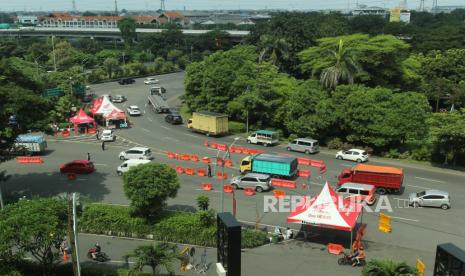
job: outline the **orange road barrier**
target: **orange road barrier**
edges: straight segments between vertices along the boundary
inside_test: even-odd
[[[312,160],[305,158],[298,158],[298,164],[301,165],[306,165],[310,166],[312,161]]]
[[[297,187],[296,182],[297,181],[285,180],[274,178],[271,179],[272,185],[272,186],[276,187],[289,188],[294,189]]]
[[[210,162],[210,158],[206,157],[205,157],[203,158],[202,159],[202,163],[206,164],[210,164],[211,160]]]
[[[223,187],[223,191],[226,193],[233,193],[234,191],[234,187],[231,185],[224,185]]]
[[[199,160],[199,159],[198,155],[190,155],[190,160],[194,162],[198,162]]]
[[[247,148],[242,148],[242,153],[246,155],[249,155],[250,150]]]
[[[206,169],[199,168],[198,170],[197,168],[197,175],[200,176],[206,176]]]
[[[228,146],[224,144],[218,144],[217,147],[217,149],[222,151],[226,151],[228,150]]]
[[[209,147],[209,141],[208,140],[204,140],[204,145],[205,147]]]
[[[195,172],[194,168],[185,168],[185,170],[184,170],[187,175],[194,175],[195,173]]]
[[[255,195],[255,189],[252,187],[245,187],[244,190],[244,194],[247,196],[251,196]]]
[[[379,223],[378,227],[379,231],[386,233],[390,233],[392,231],[391,224],[391,217],[386,215],[382,213],[380,213],[379,216]]]
[[[70,136],[70,132],[67,130],[63,130],[62,132],[62,136],[65,137],[69,137]]]
[[[223,164],[223,159],[219,158],[217,158],[216,162],[217,166],[222,166]]]
[[[231,146],[230,148],[230,152],[236,153],[240,153],[238,154],[242,153],[242,148],[235,146]]]
[[[67,249],[63,250],[63,259],[64,261],[68,261],[68,255],[66,251],[66,250]]]
[[[68,180],[76,180],[76,174],[72,173],[68,173],[67,176]]]
[[[184,169],[180,166],[176,166],[176,172],[180,174],[182,174],[184,171]]]
[[[226,159],[225,162],[225,166],[228,167],[232,167],[232,160],[228,159]]]
[[[181,160],[188,161],[190,160],[190,155],[188,154],[182,154],[181,156]]]
[[[328,251],[330,254],[339,255],[344,251],[344,249],[342,245],[340,244],[329,243],[327,246]]]
[[[307,190],[307,184],[303,184],[302,183],[301,188],[305,190],[306,188]]]
[[[249,149],[249,153],[250,155],[261,154],[265,152],[261,150]]]
[[[96,133],[96,129],[88,129],[87,133],[88,131],[88,134],[95,134]]]
[[[43,159],[40,157],[39,157],[21,156],[20,157],[16,157],[16,161],[17,163],[21,163],[26,164],[24,163],[40,164],[44,163]]]
[[[172,152],[168,152],[167,155],[168,158],[173,159],[176,157],[176,154]]]
[[[203,190],[207,191],[211,191],[213,189],[213,185],[210,183],[202,183],[201,186]]]
[[[273,193],[276,198],[281,199],[279,198],[284,198],[286,194],[285,191],[279,190],[273,190]]]
[[[221,172],[217,172],[217,179],[221,180],[222,179],[227,179],[227,173],[222,174]]]
[[[215,143],[214,143],[209,146],[213,149],[217,149],[218,145]]]
[[[310,177],[311,175],[311,171],[309,170],[300,170],[299,168],[298,172],[298,176],[301,177]]]

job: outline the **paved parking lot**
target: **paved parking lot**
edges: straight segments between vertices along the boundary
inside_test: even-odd
[[[122,189],[122,178],[116,174],[116,167],[122,163],[117,157],[120,151],[136,146],[146,146],[152,149],[156,162],[200,168],[203,164],[169,159],[166,155],[167,151],[194,154],[201,156],[215,156],[217,151],[203,146],[205,136],[189,132],[184,125],[173,126],[164,122],[164,116],[153,112],[147,106],[148,86],[144,85],[141,78],[135,84],[122,86],[115,83],[105,83],[92,86],[96,94],[124,95],[129,99],[126,103],[116,105],[123,109],[128,105],[138,105],[143,111],[142,117],[131,117],[132,129],[116,130],[117,140],[107,144],[107,149],[102,152],[100,142],[94,136],[64,137],[48,137],[49,151],[44,157],[45,163],[41,165],[19,165],[11,161],[0,165],[12,175],[11,180],[4,184],[4,193],[20,192],[28,196],[39,195],[43,196],[75,191],[87,196],[94,200],[117,204],[129,204]],[[363,222],[369,226],[364,240],[368,248],[368,257],[385,257],[407,261],[413,265],[417,257],[426,261],[428,271],[432,269],[435,248],[438,243],[451,242],[455,243],[460,247],[465,248],[465,194],[463,188],[465,177],[463,173],[436,169],[419,168],[410,166],[405,168],[404,191],[402,195],[389,195],[389,201],[393,207],[392,218],[393,233],[383,234],[377,230],[378,213],[363,213]],[[330,265],[336,262],[335,258],[320,250],[322,246],[311,243],[292,243],[292,244],[255,249],[245,254],[243,258],[255,258],[258,263],[244,262],[255,275],[271,275],[273,271],[295,271],[285,275],[300,275],[305,271],[315,271],[324,264]],[[196,197],[200,194],[209,195],[211,207],[221,211],[220,184],[219,180],[203,177],[180,175],[182,186],[176,198],[169,201],[169,207],[188,210],[196,207]],[[299,225],[286,223],[287,213],[263,213],[263,196],[272,194],[269,192],[249,197],[238,191],[236,195],[237,203],[237,218],[243,221],[253,223],[259,218],[261,225],[289,227],[298,229]],[[429,208],[405,208],[404,201],[410,193],[433,188],[449,191],[452,198],[452,208],[448,210]],[[321,153],[309,157],[324,160],[328,169],[321,179],[317,179],[318,172],[314,170],[310,190],[311,194],[315,195],[326,181],[335,186],[335,177],[343,168],[353,166],[353,162],[336,160],[333,155]],[[73,182],[68,181],[58,170],[59,164],[76,159],[85,159],[88,151],[98,170],[92,174],[80,176]],[[159,76],[160,84],[167,89],[168,102],[172,106],[179,106],[179,97],[183,92],[183,73]],[[233,153],[232,157],[235,168],[225,170],[230,176],[238,174],[237,166],[242,156]],[[271,153],[288,154],[283,147],[264,148],[259,146],[249,146],[257,149],[266,150]],[[200,183],[210,180],[216,189],[207,193],[200,188]],[[209,138],[209,140],[230,145],[234,137]],[[353,273],[353,269],[336,267],[333,275]],[[225,195],[224,211],[231,211],[232,200],[230,195]],[[288,194],[299,195],[307,192],[299,186],[296,190],[287,190]],[[245,141],[241,140],[236,144],[246,146]],[[304,156],[298,153],[290,153],[296,156]],[[297,180],[300,185],[305,180]]]

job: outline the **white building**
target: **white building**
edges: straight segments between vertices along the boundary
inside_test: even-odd
[[[18,15],[16,18],[15,22],[16,24],[29,25],[37,25],[38,23],[38,18],[37,16],[23,15]]]

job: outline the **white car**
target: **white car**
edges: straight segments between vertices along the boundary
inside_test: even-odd
[[[119,157],[120,160],[139,159],[144,160],[149,160],[153,159],[150,149],[145,147],[134,147],[130,149],[125,151],[120,152]]]
[[[150,78],[147,78],[144,80],[144,84],[148,85],[151,84],[158,84],[159,82],[159,80],[153,77],[148,77]]]
[[[342,160],[348,160],[355,161],[359,163],[368,161],[368,155],[366,151],[365,150],[355,149],[349,149],[351,150],[340,151],[336,153],[336,158]]]
[[[138,106],[132,105],[127,108],[127,111],[130,116],[140,116],[141,114],[141,112]]]
[[[116,139],[116,137],[113,130],[106,130],[108,129],[104,130],[103,131],[100,137],[101,141],[115,141]]]
[[[117,96],[112,97],[112,102],[117,103],[121,103],[127,100],[128,99],[124,96],[120,95],[115,95]]]

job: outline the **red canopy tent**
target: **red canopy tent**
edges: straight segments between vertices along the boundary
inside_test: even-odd
[[[102,98],[95,98],[92,102],[91,104],[90,111],[93,114],[95,114],[98,109],[99,109],[102,102]]]
[[[361,205],[340,196],[333,190],[326,181],[326,184],[317,196],[313,198],[307,196],[298,204],[293,212],[288,216],[287,221],[289,222],[300,223],[308,225],[312,225],[323,228],[331,228],[346,231],[350,231],[351,235],[351,246],[352,244],[352,233],[357,224],[357,221],[362,209]]]
[[[89,128],[95,130],[96,128],[95,120],[91,117],[86,114],[82,108],[81,108],[76,115],[70,118],[69,121],[74,125],[74,129],[75,133],[78,133],[78,128],[82,127],[85,128],[86,133],[87,132]]]

